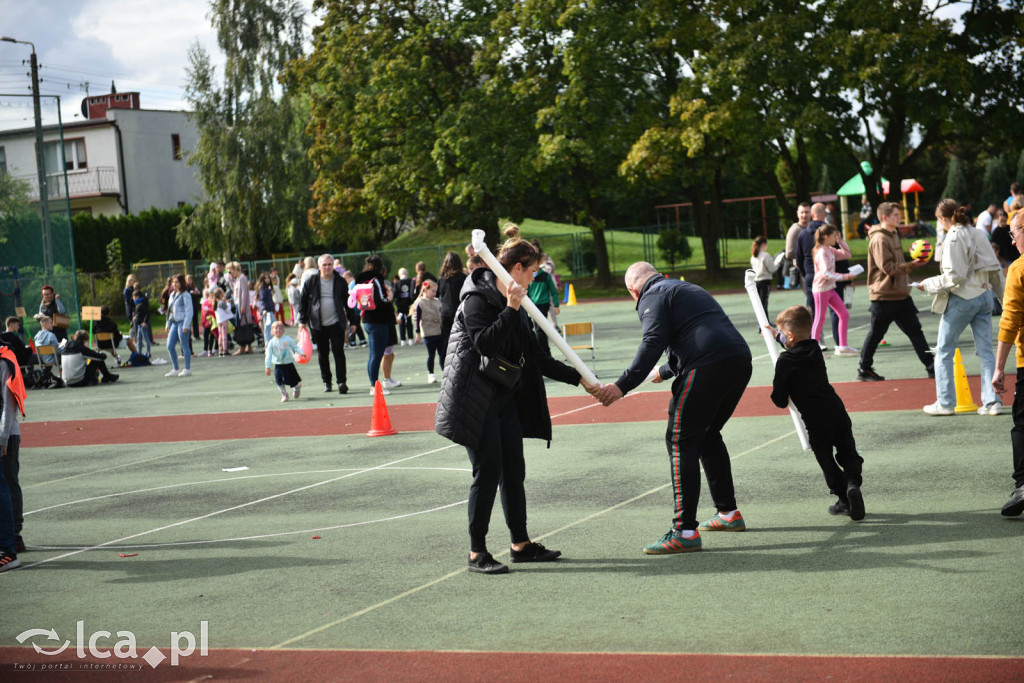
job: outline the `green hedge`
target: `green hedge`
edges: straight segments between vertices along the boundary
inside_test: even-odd
[[[175,237],[175,228],[184,216],[193,212],[192,206],[170,210],[153,209],[129,216],[94,216],[87,214],[78,214],[73,217],[73,229],[76,267],[87,272],[97,272],[110,270],[107,260],[107,245],[116,238],[120,240],[122,261],[124,265],[145,260],[154,261],[189,259],[198,259],[199,255],[177,244]]]

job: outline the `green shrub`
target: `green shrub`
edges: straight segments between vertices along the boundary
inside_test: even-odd
[[[692,250],[687,237],[674,228],[666,228],[660,232],[657,242],[657,246],[665,260],[669,261],[673,270],[677,262],[684,263],[692,257]]]

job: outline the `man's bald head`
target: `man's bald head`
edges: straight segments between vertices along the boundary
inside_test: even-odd
[[[660,276],[660,274],[654,266],[647,262],[635,262],[627,270],[625,274],[624,279],[627,289],[634,299],[638,299],[641,290],[646,282],[654,276]]]
[[[812,205],[811,210],[811,215],[813,220],[824,220],[826,216],[826,209],[824,204],[819,202]]]

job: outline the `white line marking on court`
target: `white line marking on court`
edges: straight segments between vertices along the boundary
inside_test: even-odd
[[[267,648],[271,650],[281,649],[289,645],[394,603],[402,599],[437,585],[449,579],[467,573],[467,568],[461,568],[445,575],[399,594],[293,637]],[[655,488],[609,507],[536,538],[539,541],[594,519],[658,492],[670,486],[671,481]],[[795,429],[736,455],[729,458],[732,461],[796,434]],[[510,553],[508,549],[494,555],[500,557]]]
[[[28,486],[22,487],[24,489],[28,489],[60,482],[72,479],[110,471],[138,464],[146,463],[176,455],[180,455],[202,449],[213,447],[208,443],[191,448],[173,452],[162,455],[109,467],[90,471]],[[233,440],[218,441],[216,445],[222,445],[234,441],[238,441],[238,438]]]
[[[442,451],[455,446],[455,443],[442,447],[397,460],[374,467],[350,473],[323,481],[226,508],[202,515],[102,543],[49,558],[23,566],[24,569],[59,560],[90,550],[106,547],[132,539],[199,521],[225,513],[241,509],[296,493],[308,490],[367,472],[385,468],[403,462]]]
[[[175,488],[233,482],[240,480],[316,474],[328,474],[342,472],[362,471],[362,468],[334,468],[336,469],[302,471],[247,475],[167,485],[113,493],[60,503],[24,513],[25,516],[31,515],[62,507],[112,498]],[[380,471],[387,470],[430,470],[471,472],[471,468],[439,467],[382,467]]]
[[[116,545],[104,546],[104,549],[150,549],[243,541],[258,540],[297,534],[304,534],[383,523],[431,513],[462,505],[468,503],[468,499],[423,510],[370,520],[327,526],[320,526],[307,529],[241,537],[146,544]],[[33,549],[46,550],[50,549],[67,550],[68,546],[59,547],[45,546],[33,546]],[[89,550],[93,548],[86,546],[79,546],[72,549]]]

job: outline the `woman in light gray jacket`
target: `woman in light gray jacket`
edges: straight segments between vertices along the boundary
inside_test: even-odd
[[[172,287],[168,301],[165,327],[168,331],[167,346],[173,369],[164,375],[168,377],[183,377],[191,375],[190,366],[191,355],[190,340],[190,329],[193,313],[192,298],[191,293],[186,290],[186,283],[184,274],[178,274],[173,278]],[[177,345],[180,341],[185,368],[179,372]]]

